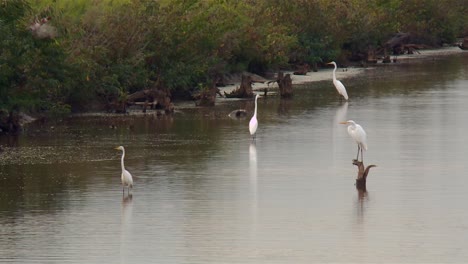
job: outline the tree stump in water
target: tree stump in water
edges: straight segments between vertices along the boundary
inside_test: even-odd
[[[224,92],[226,98],[252,98],[254,95],[252,87],[252,77],[248,75],[243,74],[241,80],[241,86],[229,93]]]
[[[362,161],[357,161],[359,160],[354,159],[352,163],[354,165],[358,167],[358,174],[356,180],[356,188],[358,189],[365,190],[366,188],[366,179],[368,175],[370,168],[375,167],[377,166],[375,165],[370,165],[365,168],[365,167]]]
[[[291,75],[289,74],[284,75],[283,72],[279,72],[278,75],[277,82],[279,86],[280,96],[283,98],[289,98],[293,96],[292,82]]]

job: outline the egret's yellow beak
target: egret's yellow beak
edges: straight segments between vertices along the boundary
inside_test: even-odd
[[[119,147],[116,147],[113,149],[118,150],[119,150]]]
[[[345,121],[341,122],[338,124],[347,124],[347,122]]]
[[[330,62],[328,63],[325,64],[331,65],[333,63]]]

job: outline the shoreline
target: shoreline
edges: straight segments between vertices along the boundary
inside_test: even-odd
[[[397,66],[401,64],[407,64],[426,59],[430,59],[436,57],[467,53],[467,51],[462,50],[458,47],[445,47],[437,49],[431,49],[419,50],[412,54],[408,54],[393,56],[391,57],[397,59],[397,63],[382,63],[380,59],[377,63],[370,63],[365,67],[350,66],[345,68],[338,67],[336,72],[337,78],[340,80],[359,76],[361,74],[366,70],[375,67],[392,65]],[[305,75],[294,75],[292,70],[284,71],[284,74],[291,74],[292,84],[297,85],[332,80],[332,75],[333,67],[327,68],[319,68],[317,72],[310,71]],[[259,92],[265,88],[279,89],[278,84],[275,82],[268,85],[265,83],[253,83],[252,86],[254,92]],[[219,88],[222,94],[231,92],[240,86],[240,82],[233,83],[234,84]],[[217,97],[217,100],[228,100],[239,99],[237,98],[223,98]]]
[[[388,67],[397,66],[404,64],[414,63],[429,59],[433,59],[438,57],[462,54],[468,54],[468,51],[461,50],[460,47],[446,47],[435,49],[418,50],[415,54],[408,54],[392,56],[397,58],[397,62],[384,63],[380,60],[376,63],[372,63],[368,64],[364,67],[356,66],[351,66],[344,68],[337,68],[336,75],[339,80],[357,77],[362,74],[367,70],[377,67]],[[325,68],[319,68],[317,72],[310,71],[305,75],[294,75],[293,70],[283,71],[286,74],[291,74],[292,84],[297,85],[313,83],[325,81],[332,81],[332,66]],[[174,105],[174,114],[179,114],[187,110],[199,108],[209,108],[216,109],[216,105],[239,100],[248,100],[244,98],[229,98],[217,96],[215,107],[199,107],[195,105],[194,101],[189,100],[185,101],[177,101]],[[254,93],[263,93],[263,88],[269,88],[268,94],[272,95],[276,94],[279,88],[277,82],[269,84],[263,83],[253,83],[252,86]],[[160,115],[165,116],[164,111],[148,109],[146,114],[139,108],[131,108],[126,115],[134,116],[155,115]],[[126,116],[119,113],[89,112],[91,113],[82,113],[72,114],[71,117],[96,116],[119,117]],[[218,87],[222,94],[231,92],[240,86],[240,80],[235,80],[233,84],[222,87]]]

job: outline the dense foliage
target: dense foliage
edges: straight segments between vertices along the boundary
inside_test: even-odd
[[[88,109],[93,106],[123,101],[129,93],[148,88],[159,88],[174,91],[189,91],[210,85],[226,73],[247,70],[260,73],[265,70],[286,67],[292,63],[313,63],[344,57],[354,52],[363,51],[370,47],[379,47],[395,32],[410,32],[426,43],[437,45],[452,42],[468,30],[466,21],[467,7],[464,0],[347,0],[343,1],[313,0],[102,0],[87,1],[49,0],[0,0],[0,109],[20,109],[33,112],[63,113],[73,109]],[[50,17],[48,24],[54,33],[41,37],[31,32],[30,25],[44,17]]]

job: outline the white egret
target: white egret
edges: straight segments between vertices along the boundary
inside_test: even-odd
[[[358,150],[356,160],[358,160],[359,156],[359,151],[361,154],[361,161],[363,161],[363,150],[367,150],[367,137],[366,133],[363,128],[352,120],[349,120],[344,122],[340,122],[340,124],[344,124],[348,125],[348,133],[356,142],[358,146]]]
[[[257,114],[257,100],[259,97],[258,93],[255,98],[255,107],[254,114],[249,123],[249,128],[250,134],[251,134],[253,139],[257,138],[256,137],[256,131],[258,127]]]
[[[134,188],[133,187],[133,180],[132,176],[129,171],[126,170],[124,166],[124,164],[125,150],[123,146],[120,146],[115,148],[116,150],[120,150],[122,151],[121,164],[122,173],[121,175],[121,179],[123,191],[123,195],[124,193],[125,187],[127,187],[129,195],[130,193],[130,189]]]
[[[346,99],[344,100],[348,100],[348,95],[345,87],[342,82],[336,79],[336,75],[337,65],[334,61],[331,62],[326,64],[329,64],[334,65],[333,76],[333,83],[335,87],[339,94],[343,96]]]

